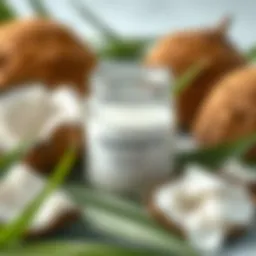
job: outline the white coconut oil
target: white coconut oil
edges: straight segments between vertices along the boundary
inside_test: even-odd
[[[96,80],[94,80],[94,89],[89,104],[89,115],[87,124],[88,162],[88,176],[89,180],[94,186],[117,192],[133,193],[142,192],[154,183],[158,183],[166,179],[170,174],[172,168],[171,163],[172,149],[174,137],[174,122],[170,104],[169,89],[169,80],[167,74],[162,70],[145,69],[138,66],[132,65],[117,66],[109,64],[96,73]]]

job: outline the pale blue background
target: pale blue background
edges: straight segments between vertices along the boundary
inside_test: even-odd
[[[230,32],[231,36],[241,48],[246,49],[256,43],[256,1],[252,0],[83,0],[92,10],[110,25],[118,32],[126,36],[144,36],[161,34],[181,28],[188,27],[207,25],[213,24],[226,14],[231,14],[234,18],[234,22]],[[44,0],[47,6],[54,16],[75,29],[81,36],[89,38],[89,40],[94,40],[98,35],[92,28],[81,19],[71,7],[70,3],[77,0]],[[7,0],[15,7],[19,14],[26,16],[33,14],[33,13],[26,0]]]
[[[159,35],[182,28],[209,25],[213,24],[225,15],[229,14],[234,17],[234,23],[230,31],[230,35],[240,48],[246,49],[256,43],[256,0],[83,0],[90,8],[93,12],[99,16],[121,35],[129,37],[137,37],[152,36]],[[88,24],[83,21],[71,7],[70,3],[77,0],[44,0],[44,1],[54,17],[70,26],[83,38],[85,38],[92,43],[99,38],[98,33]],[[248,236],[244,236],[241,240],[226,249],[220,256],[256,256],[256,233],[254,228]],[[29,16],[34,14],[26,0],[7,0],[21,16]]]

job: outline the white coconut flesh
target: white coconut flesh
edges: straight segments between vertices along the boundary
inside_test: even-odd
[[[227,161],[223,168],[224,173],[230,176],[231,177],[241,181],[247,184],[254,183],[256,183],[256,167],[249,166],[245,164],[238,160],[232,159],[228,161]]]
[[[25,164],[16,164],[6,175],[2,180],[0,184],[0,223],[5,224],[11,221],[21,214],[24,209],[40,192],[44,187],[47,181]],[[79,211],[78,207],[73,202],[65,192],[58,190],[51,194],[40,207],[28,229],[28,234],[40,234],[52,231],[57,223],[62,219],[73,214],[77,215]]]
[[[57,127],[63,124],[76,123],[80,123],[82,119],[81,106],[82,105],[81,100],[75,92],[69,87],[64,86],[54,90],[50,90],[40,84],[32,84],[24,88],[5,94],[0,97],[0,148],[3,150],[9,150],[17,145],[17,144],[32,140],[36,142],[48,139]]]
[[[247,189],[241,185],[232,183],[218,176],[211,173],[199,166],[191,165],[187,169],[183,177],[176,181],[162,186],[154,193],[154,205],[169,219],[171,223],[175,223],[185,234],[193,246],[202,251],[212,252],[220,248],[223,243],[232,230],[239,228],[245,228],[249,226],[254,216],[254,207]]]

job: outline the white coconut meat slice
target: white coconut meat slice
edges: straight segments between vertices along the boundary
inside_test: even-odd
[[[204,252],[210,253],[219,249],[227,237],[231,235],[233,231],[244,229],[248,227],[252,221],[254,216],[254,206],[247,189],[241,185],[232,183],[212,173],[199,166],[191,165],[187,169],[183,177],[175,181],[160,187],[155,191],[153,198],[153,204],[161,213],[165,219],[169,219],[170,223],[174,223],[184,234],[195,247]]]
[[[36,142],[48,139],[55,129],[62,124],[80,123],[82,119],[82,113],[81,109],[82,103],[78,95],[69,86],[58,87],[58,89],[52,90],[47,89],[46,87],[40,84],[29,84],[27,87],[4,94],[0,98],[0,148],[3,150],[9,150],[21,143],[32,140]]]
[[[0,223],[5,224],[11,221],[21,214],[24,208],[36,197],[46,184],[47,180],[42,177],[25,164],[17,164],[10,170],[0,183]],[[79,209],[77,206],[64,191],[58,190],[51,194],[40,207],[26,233],[32,236],[46,234],[53,231],[57,228],[66,224],[78,218],[79,214]]]

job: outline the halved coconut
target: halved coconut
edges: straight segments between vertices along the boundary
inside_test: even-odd
[[[82,128],[80,122],[81,118],[77,106],[77,97],[71,90],[75,91],[81,96],[85,97],[89,95],[89,78],[97,62],[96,56],[87,44],[66,27],[52,20],[39,18],[30,18],[12,21],[1,24],[0,33],[0,92],[2,96],[0,100],[0,150],[5,151],[18,144],[34,137],[36,138],[33,150],[30,150],[26,158],[27,162],[36,169],[43,171],[51,170],[71,143],[77,145],[78,153],[82,153]],[[33,81],[41,82],[46,88],[54,90],[53,93],[46,89],[24,89],[15,94],[5,95],[11,91],[26,86],[34,87]],[[61,88],[64,83],[71,89],[65,92],[61,90],[57,93],[57,88]]]
[[[26,164],[17,164],[11,168],[11,169],[1,181],[0,186],[0,223],[5,224],[11,221],[21,214],[23,210],[38,194],[42,190],[47,181]],[[60,190],[58,190],[48,197],[39,209],[25,234],[29,236],[37,236],[47,234],[77,219],[80,215],[79,208],[72,201],[66,193]]]
[[[201,167],[192,165],[188,167],[185,175],[177,180],[161,186],[154,191],[149,202],[149,209],[152,215],[166,227],[184,237],[188,238],[192,245],[201,250],[209,253],[218,249],[226,239],[240,235],[248,228],[254,216],[254,207],[249,193],[246,188],[239,184],[230,182],[223,178],[207,172]]]
[[[52,169],[58,162],[71,144],[77,146],[77,150],[80,154],[83,145],[82,134],[82,100],[72,88],[65,86],[52,90],[47,89],[43,84],[30,84],[25,88],[17,90],[4,94],[0,98],[0,147],[1,151],[8,151],[20,144],[32,141],[32,146],[24,161],[37,170],[42,171],[47,171]]]

